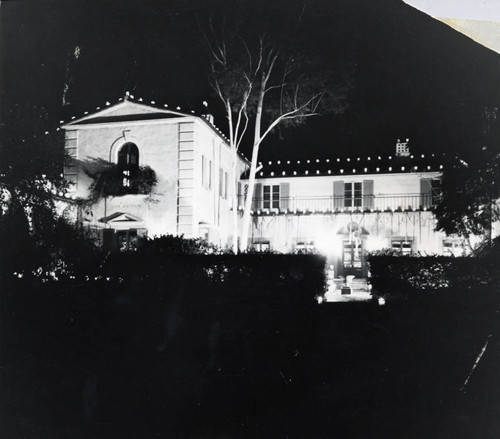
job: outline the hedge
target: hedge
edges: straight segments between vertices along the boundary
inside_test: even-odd
[[[500,285],[499,261],[495,258],[480,257],[416,256],[368,255],[370,275],[370,281],[375,295],[396,294],[401,294],[430,291],[445,290],[456,290],[465,291],[480,288],[491,288]]]
[[[306,384],[308,377],[304,362],[316,336],[316,296],[324,291],[324,259],[314,255],[159,255],[154,252],[135,252],[109,256],[97,276],[78,277],[64,281],[37,283],[36,279],[11,279],[3,297],[2,317],[8,334],[29,334],[27,340],[8,351],[5,367],[11,372],[11,384],[5,393],[5,399],[24,410],[8,409],[11,437],[21,437],[25,431],[22,422],[14,417],[39,416],[30,420],[31,424],[82,432],[81,437],[139,436],[146,431],[168,433],[172,437],[188,436],[185,431],[195,432],[223,426],[227,437],[241,437],[242,425],[261,425],[265,432],[283,426],[268,414],[273,412],[278,420],[291,410],[285,403]],[[37,411],[29,409],[22,398],[30,394]],[[39,407],[57,408],[57,413],[41,412]]]

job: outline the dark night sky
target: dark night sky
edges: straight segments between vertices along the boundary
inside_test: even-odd
[[[325,53],[352,69],[352,89],[348,97],[349,107],[343,115],[318,117],[299,129],[282,130],[264,143],[261,158],[312,157],[392,151],[396,139],[410,137],[413,151],[463,151],[478,146],[483,106],[499,105],[500,99],[500,56],[398,0],[334,0],[337,6],[328,21],[331,25],[331,41],[325,41]],[[169,6],[173,1],[145,0],[112,1],[96,0],[7,0],[0,7],[1,57],[0,94],[2,118],[15,104],[45,107],[53,123],[92,110],[108,101],[114,102],[128,90],[138,97],[188,109],[201,109],[201,101],[208,100],[216,115],[216,121],[223,130],[225,121],[217,112],[216,100],[210,95],[205,70],[204,46],[197,32],[190,12],[171,13]],[[72,80],[68,96],[69,104],[62,106],[63,83],[70,75]],[[73,55],[76,45],[81,49],[78,61]],[[185,11],[195,4],[185,0]]]

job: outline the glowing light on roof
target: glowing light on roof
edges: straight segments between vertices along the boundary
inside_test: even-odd
[[[309,172],[308,171],[307,169],[305,172],[305,173],[307,176]]]
[[[392,171],[392,167],[389,167],[388,170],[391,171]]]
[[[340,169],[340,173],[343,173],[345,171],[342,169]]]

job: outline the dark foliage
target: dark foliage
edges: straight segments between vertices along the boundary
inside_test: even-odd
[[[157,179],[156,174],[152,168],[148,166],[140,166],[134,170],[130,170],[128,175],[125,175],[123,171],[118,165],[102,159],[94,159],[87,161],[84,165],[84,170],[87,175],[95,180],[90,186],[91,198],[95,200],[105,197],[112,196],[120,196],[130,194],[141,194],[146,195],[151,193],[152,189],[157,183]],[[126,179],[127,184],[123,184]]]
[[[75,438],[128,438],[161,437],[214,439],[224,437],[239,439],[287,437],[321,439],[327,437],[363,438],[430,437],[495,437],[499,396],[497,385],[498,338],[496,333],[464,393],[459,390],[488,334],[498,327],[497,303],[470,301],[466,307],[436,298],[416,303],[382,307],[371,304],[344,304],[312,306],[312,291],[291,281],[284,288],[276,284],[264,286],[251,283],[232,293],[215,288],[212,283],[195,283],[188,278],[180,291],[167,277],[158,283],[131,272],[127,280],[92,279],[86,282],[61,282],[35,286],[23,278],[2,291],[1,323],[2,381],[0,430],[5,437],[47,439],[68,435]],[[286,300],[301,295],[309,298],[305,304]],[[297,258],[297,274],[306,260]],[[262,261],[269,264],[272,258],[263,256]]]
[[[483,235],[490,236],[492,224],[500,219],[500,208],[498,202],[500,198],[500,154],[490,152],[485,150],[465,160],[459,159],[454,159],[447,165],[443,174],[442,185],[442,200],[436,208],[435,213],[438,220],[436,228],[448,234],[456,234],[467,237],[471,235]]]
[[[9,414],[0,427],[14,437],[22,433],[28,437],[33,427],[38,438],[48,437],[66,427],[78,437],[104,437],[108,435],[132,438],[150,431],[171,437],[214,437],[221,428],[230,437],[236,437],[246,430],[276,435],[284,428],[274,417],[280,418],[293,409],[290,398],[298,398],[307,378],[307,370],[301,366],[314,336],[316,302],[314,296],[322,293],[323,259],[313,256],[252,255],[164,255],[151,251],[110,255],[98,276],[36,285],[35,295],[32,282],[22,279],[8,286],[17,293],[4,296],[4,303],[9,310],[23,310],[19,320],[9,318],[9,330],[24,330],[25,322],[31,322],[34,337],[24,351],[5,340],[1,352],[8,352],[9,387],[1,394],[2,412]],[[32,364],[22,359],[28,351],[38,362],[37,373],[27,373]],[[25,393],[36,381],[41,384],[31,391],[31,402],[25,400]]]
[[[220,253],[223,251],[216,246],[200,238],[184,238],[184,236],[162,235],[163,236],[152,238],[145,238],[141,244],[141,252],[145,254],[161,256],[168,255],[200,255],[207,254]]]
[[[370,271],[370,282],[376,295],[394,295],[402,297],[420,292],[434,293],[439,290],[449,290],[454,292],[463,291],[477,292],[479,290],[492,290],[500,285],[500,277],[498,271],[500,260],[499,256],[493,257],[457,257],[435,256],[396,256],[388,254],[373,254],[368,256]]]

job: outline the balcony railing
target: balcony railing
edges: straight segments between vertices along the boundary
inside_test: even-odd
[[[303,196],[291,197],[282,197],[275,199],[254,198],[252,205],[252,213],[255,215],[270,213],[332,213],[355,212],[380,212],[421,211],[432,210],[439,203],[439,198],[435,195],[427,193],[415,193],[413,194],[377,195],[368,195],[355,198],[337,197],[333,196],[325,197],[318,196],[314,197]],[[243,200],[241,197],[238,204],[241,208],[243,205]]]

